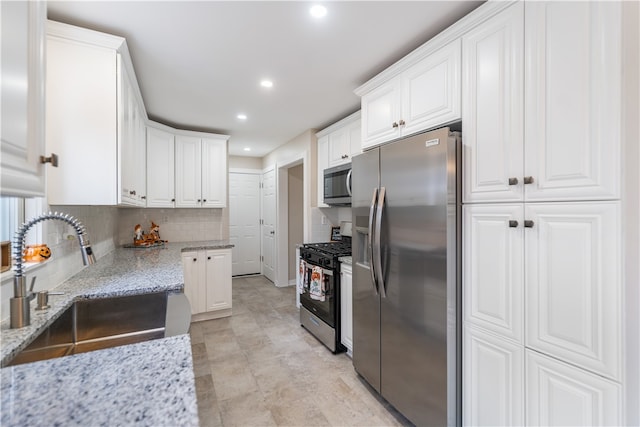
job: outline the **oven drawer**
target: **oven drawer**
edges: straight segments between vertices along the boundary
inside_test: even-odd
[[[310,332],[334,353],[336,352],[336,333],[335,329],[331,327],[304,307],[300,307],[300,321],[302,326]]]

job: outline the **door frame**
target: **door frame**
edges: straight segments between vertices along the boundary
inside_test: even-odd
[[[310,189],[311,177],[310,171],[309,152],[305,150],[297,155],[295,155],[289,160],[276,162],[276,234],[275,285],[279,287],[289,286],[288,269],[288,169],[303,164],[303,242],[307,242],[309,238]]]
[[[260,172],[260,214],[261,218],[260,231],[260,243],[261,261],[260,265],[261,269],[261,273],[264,277],[264,229],[263,231],[265,214],[264,213],[265,206],[263,202],[264,194],[264,174],[271,171],[274,171],[274,180],[276,203],[274,215],[275,215],[274,226],[275,231],[274,240],[274,253],[272,254],[274,267],[274,280],[277,279],[277,245],[278,211],[277,206],[278,189],[277,182],[278,176],[276,163],[263,168]]]

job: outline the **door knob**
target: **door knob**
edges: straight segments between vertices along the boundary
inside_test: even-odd
[[[50,163],[54,167],[58,167],[58,155],[54,153],[52,153],[50,157],[40,156],[40,162],[41,164]]]

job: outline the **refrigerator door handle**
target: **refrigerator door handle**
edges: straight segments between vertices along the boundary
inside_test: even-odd
[[[384,275],[382,271],[381,233],[382,219],[385,201],[385,187],[381,187],[379,193],[377,203],[376,214],[375,239],[374,245],[376,249],[377,255],[374,260],[375,264],[375,272],[378,278],[377,282],[379,291],[382,297],[386,299],[386,292],[384,280]]]
[[[346,189],[349,196],[352,196],[352,190],[351,181],[352,173],[352,169],[350,169],[347,175],[346,180]]]
[[[372,201],[370,206],[367,241],[369,260],[369,267],[370,271],[375,295],[378,295],[378,287],[374,270],[374,265],[373,261],[374,257],[373,252],[373,229],[375,212],[375,208],[378,196],[378,188],[375,188],[373,192]]]

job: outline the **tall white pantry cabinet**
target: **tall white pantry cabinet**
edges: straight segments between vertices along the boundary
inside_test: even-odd
[[[623,301],[621,209],[622,7],[620,2],[519,2],[510,6],[462,36],[463,105],[462,109],[463,147],[463,423],[469,425],[624,425],[623,407]]]

